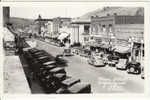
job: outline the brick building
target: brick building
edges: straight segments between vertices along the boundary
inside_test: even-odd
[[[91,34],[93,35],[106,36],[108,37],[112,35],[113,34],[116,38],[121,39],[128,39],[130,37],[141,38],[143,37],[144,29],[144,16],[138,16],[134,15],[136,16],[124,15],[117,15],[116,13],[112,16],[111,16],[108,14],[107,16],[101,17],[95,16],[97,17],[91,17]]]

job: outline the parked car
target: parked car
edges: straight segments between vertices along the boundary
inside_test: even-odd
[[[56,63],[56,66],[67,67],[68,65],[67,66],[68,61],[64,59],[63,55],[57,55],[55,59]]]
[[[125,70],[127,69],[127,65],[128,59],[119,59],[119,63],[117,64],[116,65],[116,69]]]
[[[67,88],[79,82],[81,82],[81,80],[80,79],[72,78],[69,78],[65,79],[65,80],[61,82],[63,87],[63,88]]]
[[[79,55],[82,48],[83,47],[73,47],[72,49],[72,53],[78,55]]]
[[[48,72],[52,73],[51,74],[63,73],[66,74],[66,72],[64,68],[54,68]]]
[[[105,55],[97,53],[96,53],[91,55],[90,54],[88,61],[89,64],[96,66],[105,66],[105,61],[104,63],[103,56]]]
[[[71,94],[84,93],[91,93],[91,85],[89,84],[87,84],[79,82],[78,83],[73,85],[70,87],[66,89],[61,89],[61,90],[56,92],[56,93],[63,94],[69,94],[67,93]]]
[[[107,64],[110,66],[114,66],[118,63],[119,59],[119,57],[114,55],[110,55],[108,56],[108,60]]]
[[[119,55],[119,60],[117,65],[116,63],[116,69],[125,70],[127,69],[127,63],[129,62],[129,58],[128,54],[123,54],[125,53]]]
[[[89,57],[91,53],[91,51],[87,49],[84,49],[80,50],[80,56],[87,57]]]
[[[140,64],[139,62],[131,61],[133,62],[129,62],[127,65],[127,72],[129,73],[136,74],[140,74],[141,73],[141,69]]]
[[[72,56],[72,53],[70,48],[68,49],[64,49],[63,55],[66,56]]]

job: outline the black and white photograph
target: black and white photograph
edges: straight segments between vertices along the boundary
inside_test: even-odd
[[[144,27],[145,23],[145,10],[143,6],[123,6],[119,5],[115,6],[106,6],[99,3],[83,3],[65,2],[63,3],[50,4],[49,6],[3,6],[3,51],[4,55],[3,78],[4,79],[3,92],[7,94],[77,94],[113,94],[117,93],[122,94],[128,93],[132,94],[136,93],[141,94],[145,93],[145,81],[147,77],[145,77],[145,68],[144,64],[145,52],[144,45],[145,47],[144,37],[145,31]]]
[[[0,0],[3,2],[54,2],[52,1],[59,2],[67,2],[65,1],[70,2],[70,0],[2,0]],[[95,1],[104,2],[113,2],[111,1],[117,2],[115,1],[119,2],[123,2],[121,1],[126,2],[135,2],[133,1],[138,2],[136,1],[142,2],[146,2],[150,0],[94,0]],[[94,1],[93,0],[71,0],[72,1],[79,2],[83,1],[84,2],[88,2],[86,1],[91,2],[92,2]]]

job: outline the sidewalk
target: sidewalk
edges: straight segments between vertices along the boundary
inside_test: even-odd
[[[19,56],[5,56],[4,67],[4,93],[8,93],[13,94],[19,93],[20,95],[20,93],[29,94],[31,93],[27,80],[25,76],[21,62],[19,58]]]

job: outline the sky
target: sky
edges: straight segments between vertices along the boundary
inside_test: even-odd
[[[69,17],[73,18],[75,17],[79,17],[87,13],[88,12],[90,12],[97,9],[102,8],[102,6],[101,6],[97,3],[92,3],[94,4],[88,3],[80,3],[65,2],[61,3],[51,3],[50,5],[42,6],[35,6],[37,5],[31,6],[23,6],[25,7],[19,6],[15,6],[11,7],[10,5],[10,13],[11,17],[17,17],[26,18],[35,19],[37,18],[39,14],[43,17],[41,18],[46,18],[63,17]]]

